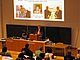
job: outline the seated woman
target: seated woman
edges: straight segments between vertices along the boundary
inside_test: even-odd
[[[39,57],[40,53],[44,53],[42,52],[43,48],[44,47],[40,47],[39,49],[35,51],[36,58],[37,57]]]
[[[8,56],[11,57],[11,55],[8,51],[7,53],[7,47],[3,47],[2,49],[2,53],[1,51],[0,55],[4,56]]]

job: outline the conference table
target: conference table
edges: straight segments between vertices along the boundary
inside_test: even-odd
[[[43,41],[34,41],[36,40],[33,41],[21,39],[8,39],[10,38],[6,39],[6,45],[8,49],[8,50],[17,51],[21,51],[21,49],[25,47],[25,44],[29,44],[30,48],[30,50],[32,50],[34,52],[41,47],[43,47],[43,52],[45,52],[45,42]]]
[[[35,53],[35,51],[39,49],[41,47],[43,47],[43,52],[47,52],[46,51],[48,47],[52,48],[55,53],[59,53],[60,51],[60,54],[66,55],[66,51],[67,45],[63,45],[53,44],[46,44],[46,41],[40,41],[32,40],[34,41],[29,40],[19,39],[15,39],[7,38],[6,41],[6,45],[8,49],[8,50],[15,51],[21,51],[21,49],[25,47],[25,44],[29,44],[30,46],[30,50],[34,52],[33,53]]]

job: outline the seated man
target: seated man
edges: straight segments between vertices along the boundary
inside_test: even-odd
[[[23,54],[29,56],[30,56],[30,53],[34,53],[29,49],[29,44],[26,44],[24,48],[22,48],[21,52],[25,53]]]
[[[18,56],[19,57],[15,60],[23,60],[25,58],[24,53],[21,52]]]
[[[11,57],[11,55],[8,51],[7,53],[7,47],[3,47],[2,49],[2,53],[1,51],[0,55],[4,56],[8,56]]]

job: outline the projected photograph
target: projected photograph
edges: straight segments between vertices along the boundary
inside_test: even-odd
[[[14,19],[25,20],[38,20],[51,21],[64,21],[64,0],[14,0]]]
[[[42,14],[42,4],[34,4],[33,7],[33,13],[36,14]]]
[[[30,18],[31,13],[30,12],[28,9],[24,9],[26,8],[21,5],[16,5],[16,18]]]

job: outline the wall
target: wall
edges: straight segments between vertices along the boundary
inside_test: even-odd
[[[2,25],[1,22],[2,22],[1,19],[2,21],[1,12],[1,0],[0,1],[0,38],[2,38],[2,28],[1,30]]]
[[[3,12],[3,15],[2,13],[3,17],[3,29],[4,33],[3,31],[3,37],[7,38],[6,37],[6,33],[7,35],[6,28],[6,24],[11,24],[24,25],[32,25],[37,26],[35,25],[48,26],[59,26],[57,27],[62,26],[63,27],[64,26],[73,28],[72,29],[72,45],[75,46],[76,46],[76,45],[77,41],[76,43],[77,35],[77,31],[79,27],[79,23],[80,25],[79,21],[80,17],[79,19],[79,12],[77,11],[80,11],[79,8],[80,10],[79,4],[80,0],[65,0],[65,6],[64,4],[65,10],[64,9],[65,14],[64,18],[65,16],[64,21],[65,22],[59,22],[45,21],[28,21],[18,20],[14,20],[13,15],[14,15],[13,10],[13,0],[2,0],[2,4],[3,8],[2,6],[3,10],[2,8]]]

